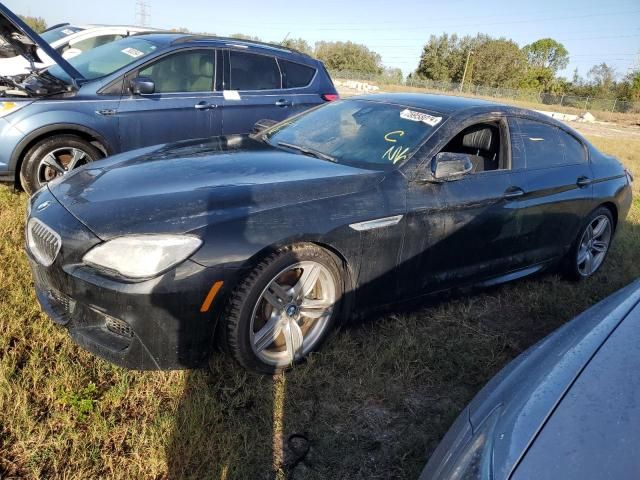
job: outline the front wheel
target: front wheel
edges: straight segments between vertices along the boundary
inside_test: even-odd
[[[31,194],[57,177],[65,175],[73,169],[90,162],[100,159],[103,155],[94,145],[75,135],[64,134],[47,138],[35,144],[25,155],[20,171],[20,182],[22,187],[27,193]]]
[[[332,254],[315,245],[305,244],[286,248],[271,255],[261,262],[237,288],[230,299],[223,319],[224,339],[227,348],[244,367],[263,373],[271,373],[280,371],[302,360],[311,352],[317,349],[330,331],[335,319],[343,291],[340,267]]]
[[[593,212],[588,218],[567,258],[567,273],[569,277],[575,280],[581,280],[592,276],[602,265],[609,251],[614,230],[613,218],[610,210],[605,207],[600,207]]]

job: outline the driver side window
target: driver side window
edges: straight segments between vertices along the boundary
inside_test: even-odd
[[[500,122],[483,122],[467,127],[456,135],[440,152],[459,153],[469,155],[473,166],[471,173],[476,173],[509,168],[504,148],[502,148]]]
[[[202,92],[212,91],[214,79],[214,51],[204,50],[192,51],[182,52],[165,57],[139,71],[138,76],[151,78],[155,84],[155,93]]]

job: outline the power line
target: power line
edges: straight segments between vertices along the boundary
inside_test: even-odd
[[[135,11],[136,23],[141,26],[147,26],[150,15],[148,10],[150,6],[148,2],[144,0],[136,0],[136,7]]]
[[[438,24],[438,28],[479,27],[494,25],[533,23],[562,21],[570,19],[573,20],[581,18],[586,18],[610,16],[639,14],[640,10],[627,11],[609,12],[594,14],[571,15],[565,16],[557,16],[542,18],[512,19],[503,21],[495,22],[468,23],[464,24]],[[316,31],[344,31],[348,32],[357,31],[370,31],[372,27],[371,25],[368,26],[362,26],[345,28],[344,26],[317,27],[312,30]],[[405,31],[410,30],[425,30],[425,26],[413,27],[405,26],[401,28]],[[260,26],[260,30],[280,30],[280,27],[272,26]],[[242,24],[238,23],[236,28],[251,28],[247,23]]]

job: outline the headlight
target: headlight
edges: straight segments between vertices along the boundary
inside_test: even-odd
[[[26,101],[0,101],[0,118],[5,116],[16,111],[32,102]]]
[[[97,246],[84,255],[83,260],[87,264],[112,270],[123,276],[136,279],[151,277],[159,274],[185,260],[201,246],[202,241],[196,237],[185,235],[134,235],[130,236],[119,237]]]
[[[498,407],[485,419],[471,438],[471,439],[454,451],[448,461],[448,465],[440,472],[439,478],[454,480],[489,480],[491,477],[491,463],[493,446],[494,432],[495,427],[502,409]]]

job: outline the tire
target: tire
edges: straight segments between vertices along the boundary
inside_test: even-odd
[[[615,228],[613,217],[610,210],[605,207],[599,207],[588,216],[565,260],[565,266],[564,273],[570,280],[579,281],[589,278],[598,271],[604,262],[609,251]]]
[[[303,360],[311,352],[317,350],[331,330],[339,313],[343,290],[341,267],[331,253],[313,244],[299,244],[281,249],[262,260],[238,286],[230,297],[222,319],[222,345],[244,368],[261,373],[272,373],[281,371]]]
[[[103,157],[102,152],[87,141],[75,135],[65,134],[49,137],[40,141],[28,150],[24,157],[20,170],[20,184],[27,193],[32,194],[51,180],[66,173],[76,167],[99,159]]]

